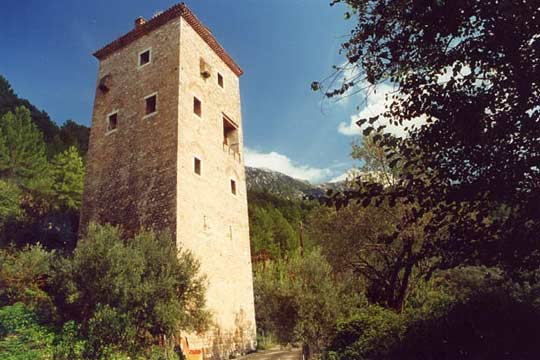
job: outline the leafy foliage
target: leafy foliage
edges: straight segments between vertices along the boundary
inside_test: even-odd
[[[38,179],[42,179],[47,176],[48,166],[42,135],[32,122],[30,116],[30,112],[25,108],[21,107],[16,109],[15,113],[8,112],[0,118],[0,131],[1,143],[5,144],[5,151],[0,158],[0,176],[4,178],[12,179],[25,188],[32,188]]]
[[[88,150],[90,130],[89,128],[83,125],[78,124],[72,120],[67,120],[60,128],[60,138],[63,144],[63,147],[67,149],[71,147],[75,147],[78,151],[81,156],[84,156]]]
[[[199,264],[188,252],[177,252],[174,242],[169,236],[143,232],[128,242],[123,242],[119,229],[109,226],[99,227],[92,224],[85,239],[80,241],[71,258],[61,259],[56,269],[52,283],[55,293],[55,301],[62,310],[62,316],[66,319],[72,319],[81,323],[84,336],[88,339],[86,355],[91,358],[105,356],[103,351],[123,351],[136,354],[148,349],[159,335],[173,336],[178,330],[195,331],[203,330],[207,324],[208,314],[204,309],[204,279],[198,275]]]
[[[432,243],[425,235],[425,227],[430,224],[431,214],[427,213],[415,223],[407,222],[414,210],[414,205],[397,202],[392,192],[401,173],[398,165],[392,168],[385,156],[384,149],[373,139],[381,133],[378,131],[362,138],[362,142],[353,145],[353,158],[362,160],[361,176],[349,185],[349,189],[342,193],[331,194],[327,199],[329,203],[337,205],[333,208],[320,208],[310,213],[307,227],[310,238],[322,248],[325,255],[334,267],[334,271],[348,277],[357,277],[371,302],[400,311],[414,287],[422,277],[429,277],[437,266],[437,259],[433,256]],[[349,202],[350,198],[360,193],[369,193],[377,191],[378,197],[375,202],[367,196],[358,201]]]
[[[478,282],[483,285],[478,288],[469,288],[462,282],[456,293],[448,291],[447,286],[456,281],[452,276],[457,274],[461,275],[469,273],[471,269],[462,269],[459,273],[447,274],[442,278],[437,279],[438,285],[432,284],[421,291],[419,301],[413,301],[403,313],[399,314],[377,306],[371,306],[360,311],[350,318],[338,323],[337,332],[326,356],[329,359],[436,359],[535,359],[540,351],[538,347],[538,335],[535,330],[540,313],[540,309],[530,302],[523,302],[516,297],[511,289],[517,285],[503,286],[488,286],[489,276]],[[476,275],[480,269],[472,269],[469,280]],[[458,293],[464,289],[468,296]]]
[[[32,121],[38,129],[43,135],[47,150],[47,155],[51,157],[71,146],[76,146],[82,155],[86,154],[88,148],[89,128],[85,126],[79,125],[71,120],[66,121],[60,128],[52,121],[47,113],[39,110],[27,100],[18,97],[5,77],[0,75],[0,115],[10,112],[15,112],[18,107],[24,107],[30,111]]]
[[[0,251],[0,313],[4,311],[14,319],[0,324],[0,357],[5,358],[33,348],[52,354],[59,359],[90,359],[135,358],[161,355],[165,359],[178,359],[178,354],[171,349],[151,349],[159,336],[171,338],[180,331],[202,331],[208,326],[209,314],[205,309],[205,295],[204,278],[198,274],[199,265],[189,253],[177,250],[175,244],[169,236],[144,232],[126,242],[122,239],[119,229],[109,226],[100,227],[92,224],[87,235],[79,244],[71,256],[54,252],[49,252],[37,245],[18,250],[14,248]],[[24,359],[29,357],[12,357]]]
[[[299,250],[300,245],[301,227],[303,222],[308,212],[314,205],[300,201],[284,199],[266,192],[249,191],[248,195],[249,209],[250,231],[252,255],[256,261],[267,259],[279,259],[284,258]],[[304,245],[309,245],[309,239],[303,238]]]
[[[392,168],[401,163],[401,174],[392,190],[373,186],[351,194],[349,198],[376,200],[389,195],[398,202],[412,205],[407,224],[418,224],[428,212],[432,216],[425,230],[441,260],[440,267],[451,267],[463,263],[499,264],[515,274],[537,268],[540,263],[538,247],[540,204],[538,157],[540,150],[540,111],[538,107],[540,70],[539,10],[534,1],[526,1],[514,4],[498,1],[442,1],[422,2],[358,0],[337,0],[332,3],[344,2],[350,6],[349,17],[356,20],[356,26],[342,48],[350,66],[356,67],[357,76],[336,89],[327,91],[328,96],[339,96],[351,88],[372,88],[379,84],[394,86],[395,92],[389,96],[387,109],[378,118],[362,119],[358,124],[368,127],[363,131],[368,134],[383,120],[406,126],[411,119],[424,118],[427,125],[413,127],[408,138],[398,139],[384,135],[377,137]],[[324,88],[324,84],[316,84],[315,88]],[[444,236],[439,233],[440,229],[445,229]]]
[[[65,322],[60,332],[56,334],[54,346],[55,344],[54,353],[55,359],[62,360],[78,360],[83,359],[83,353],[86,346],[86,341],[80,337],[80,326],[72,320]]]
[[[65,210],[76,210],[81,207],[83,187],[84,185],[84,166],[81,158],[76,148],[72,146],[65,151],[55,156],[51,164],[51,171],[53,179],[53,191],[55,199],[55,205]]]
[[[346,301],[345,290],[332,279],[332,269],[318,250],[306,253],[304,257],[298,255],[291,257],[287,260],[276,260],[257,265],[254,281],[257,323],[260,331],[276,334],[278,342],[285,343],[293,341],[300,341],[308,345],[312,352],[317,353],[323,349],[343,306],[351,304]]]
[[[81,203],[84,171],[82,160],[76,149],[72,147],[54,157],[52,163],[48,162],[42,135],[31,120],[29,111],[22,107],[16,109],[15,114],[9,112],[0,118],[0,147],[4,146],[5,150],[0,155],[0,226],[0,239],[3,243],[21,245],[39,242],[50,248],[58,248],[64,250],[73,250],[78,229],[78,214]]]
[[[54,334],[43,325],[39,324],[33,312],[25,305],[19,302],[13,305],[7,306],[0,308],[0,354],[3,359],[10,360],[45,359],[52,358],[53,354],[53,346]]]
[[[32,247],[27,247],[20,251],[14,251],[14,249],[0,250],[0,306],[9,305],[14,305],[15,303],[22,302],[32,310],[41,319],[54,320],[56,310],[47,291],[47,280],[51,275],[51,265],[54,254],[46,251],[41,246],[37,245]]]
[[[23,213],[21,205],[22,195],[22,191],[16,184],[11,181],[7,180],[0,180],[0,231],[2,231],[5,224],[11,221],[15,221],[21,217]]]

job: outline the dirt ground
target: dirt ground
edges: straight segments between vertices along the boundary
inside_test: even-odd
[[[283,350],[276,349],[272,350],[262,351],[245,356],[238,359],[245,360],[302,360],[301,349]]]

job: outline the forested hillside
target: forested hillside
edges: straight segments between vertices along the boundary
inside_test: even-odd
[[[250,235],[252,251],[252,257],[257,261],[262,261],[270,259],[281,259],[298,252],[301,246],[310,247],[309,239],[303,230],[304,224],[309,213],[317,204],[304,200],[290,200],[268,192],[256,191],[248,191],[249,220],[250,224]]]
[[[84,175],[83,157],[88,148],[89,129],[70,120],[65,122],[60,128],[53,122],[45,111],[40,111],[29,101],[18,97],[7,80],[0,75],[0,185],[2,189],[0,196],[0,243],[22,245],[40,242],[45,247],[65,250],[74,248],[77,234]]]
[[[88,151],[89,128],[83,125],[78,124],[72,120],[68,120],[60,127],[54,122],[44,110],[39,110],[29,101],[25,99],[19,98],[11,86],[7,79],[0,74],[0,114],[4,114],[9,111],[14,112],[17,108],[22,106],[29,110],[32,121],[43,135],[43,139],[46,145],[46,155],[50,158],[72,146],[76,147],[82,156]]]

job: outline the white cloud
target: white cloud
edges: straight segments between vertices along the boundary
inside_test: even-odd
[[[280,172],[295,178],[308,181],[314,183],[318,183],[323,181],[334,174],[330,169],[312,167],[296,163],[285,155],[275,152],[264,153],[244,146],[245,160],[245,165],[251,167],[266,168],[271,170]]]
[[[354,180],[357,176],[361,174],[360,170],[359,170],[355,168],[351,168],[345,172],[340,175],[337,176],[328,181],[330,183],[335,183],[343,181],[350,181]]]
[[[338,126],[338,132],[347,136],[356,136],[361,135],[362,131],[367,125],[362,128],[358,127],[355,123],[360,119],[364,119],[373,117],[383,114],[387,109],[389,102],[385,99],[388,94],[390,98],[396,90],[393,86],[386,83],[380,84],[374,87],[364,81],[356,86],[358,88],[370,89],[363,92],[365,103],[361,111],[351,116],[349,123],[345,122],[341,122]],[[403,126],[395,125],[390,124],[389,120],[383,117],[379,117],[376,125],[386,125],[385,131],[399,137],[406,137],[408,132],[405,128],[418,127],[426,123],[426,116],[424,115],[405,122]],[[471,67],[463,63],[458,72],[454,75],[453,70],[454,66],[448,66],[438,75],[437,84],[445,84],[452,80],[460,81],[472,73]],[[495,77],[496,73],[492,71],[487,74],[487,78],[481,80],[476,79],[474,83],[476,87],[483,88],[493,86],[490,77]],[[356,75],[351,68],[350,72],[344,71],[351,76]],[[534,36],[532,41],[537,40]]]
[[[341,122],[338,126],[338,132],[347,136],[357,136],[361,134],[363,129],[357,126],[356,122],[360,119],[370,118],[380,115],[385,112],[387,103],[386,96],[395,91],[393,86],[386,84],[381,84],[368,91],[366,98],[365,105],[359,113],[351,116],[349,123]],[[411,120],[402,126],[390,124],[390,121],[384,117],[380,117],[376,125],[386,125],[385,131],[399,137],[406,137],[407,135],[406,127],[418,126],[426,122],[424,117]]]

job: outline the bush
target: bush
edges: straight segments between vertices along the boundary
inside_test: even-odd
[[[342,304],[346,303],[342,287],[333,278],[330,266],[317,249],[303,256],[293,256],[287,260],[272,261],[259,266],[255,271],[254,286],[256,313],[259,332],[276,336],[278,342],[285,344],[291,342],[301,342],[307,345],[314,354],[322,350],[334,329],[334,325],[341,310]]]
[[[73,321],[69,321],[64,324],[61,332],[57,336],[55,340],[55,346],[54,350],[55,356],[55,360],[79,360],[83,358],[83,352],[86,346],[86,341],[80,338],[80,326]]]
[[[47,280],[51,274],[51,263],[54,257],[54,253],[45,251],[40,245],[26,246],[23,250],[19,251],[12,249],[0,249],[0,306],[5,305],[12,305],[18,302],[22,302],[32,310],[36,312],[36,316],[40,319],[46,319],[51,320],[55,319],[56,310],[51,298],[46,290]]]
[[[540,355],[540,333],[538,329],[540,322],[540,310],[528,303],[519,302],[503,289],[499,290],[481,293],[475,295],[465,302],[459,302],[450,307],[445,314],[428,318],[412,319],[408,325],[402,339],[389,354],[389,359],[464,359],[538,359]]]
[[[332,342],[327,351],[326,358],[331,360],[364,359],[382,359],[388,352],[398,342],[405,327],[404,319],[398,314],[391,310],[389,310],[377,305],[371,305],[359,311],[349,319],[337,322],[337,330]]]
[[[0,358],[6,360],[52,359],[54,347],[53,348],[54,333],[49,329],[38,322],[35,314],[29,307],[20,302],[13,305],[7,306],[0,308]]]
[[[268,350],[272,348],[277,344],[277,340],[275,336],[272,332],[265,334],[264,335],[264,331],[258,331],[257,338],[257,350]]]
[[[71,258],[60,258],[55,265],[52,283],[56,305],[61,309],[65,321],[74,320],[81,324],[82,335],[86,340],[84,354],[85,358],[110,358],[112,353],[125,353],[135,357],[146,352],[154,344],[156,337],[164,335],[170,338],[180,330],[195,331],[205,330],[209,316],[205,308],[205,295],[204,279],[198,275],[199,264],[188,252],[178,251],[172,237],[163,234],[157,235],[151,232],[142,232],[133,239],[123,240],[119,229],[115,227],[90,225],[86,238],[80,240]]]
[[[406,359],[433,359],[442,360],[449,359],[538,359],[540,355],[540,333],[537,328],[540,323],[540,309],[536,306],[537,298],[525,294],[526,290],[521,287],[503,280],[499,272],[491,269],[475,268],[463,268],[450,271],[444,275],[420,286],[416,294],[412,294],[407,306],[401,314],[373,305],[361,310],[347,320],[338,323],[336,333],[325,355],[326,359],[339,360],[356,360],[379,359],[393,360]]]

